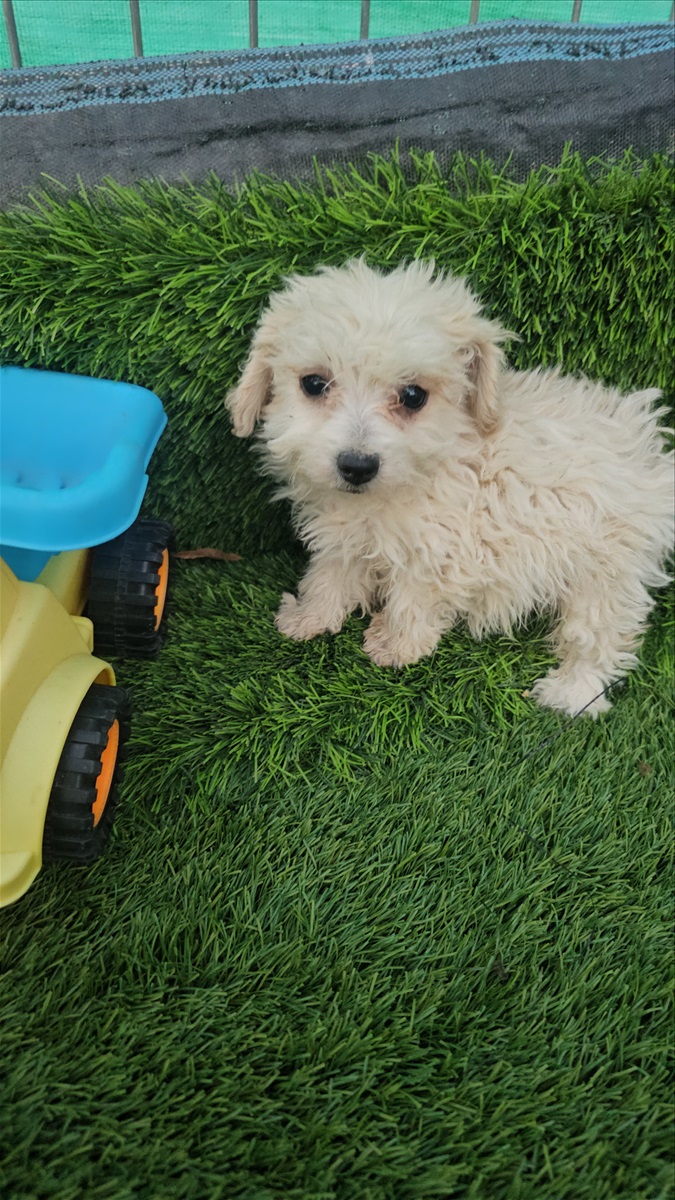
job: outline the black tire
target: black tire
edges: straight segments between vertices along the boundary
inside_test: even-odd
[[[110,838],[117,801],[124,747],[129,731],[129,704],[126,692],[118,687],[94,684],[85,695],[72,724],[57,767],[46,816],[43,837],[43,862],[65,861],[78,864],[90,864],[104,851]],[[98,784],[99,777],[103,774],[106,778]]]
[[[169,555],[174,546],[174,531],[168,523],[156,520],[138,520],[121,536],[96,548],[93,553],[87,614],[94,624],[94,653],[104,658],[112,656],[148,659],[156,657],[165,641],[167,631]],[[161,611],[158,621],[155,612],[159,592],[163,587]]]

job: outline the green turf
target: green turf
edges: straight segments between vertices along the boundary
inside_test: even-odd
[[[521,365],[555,361],[627,387],[668,383],[667,327],[673,300],[673,167],[663,160],[584,165],[573,159],[522,184],[457,161],[447,181],[426,157],[404,171],[393,158],[302,187],[256,179],[234,198],[217,185],[185,192],[153,186],[48,200],[0,219],[5,262],[0,329],[6,360],[133,379],[159,390],[170,412],[170,430],[153,466],[151,508],[176,519],[182,546],[214,545],[243,554],[241,562],[177,564],[172,635],[158,663],[118,667],[133,696],[135,725],[115,840],[106,858],[87,871],[45,869],[25,900],[3,914],[2,1036],[0,1043],[0,1190],[12,1200],[217,1200],[464,1200],[665,1200],[673,1195],[671,1093],[673,595],[661,596],[635,673],[597,724],[534,710],[523,693],[550,660],[542,619],[516,636],[474,644],[461,628],[446,637],[433,659],[395,674],[373,667],[359,649],[364,621],[352,617],[341,635],[300,646],[276,635],[271,618],[281,590],[294,584],[303,565],[282,509],[268,507],[247,447],[230,438],[219,399],[234,378],[261,303],[286,270],[361,253],[382,264],[420,253],[468,275],[494,314],[525,335],[511,356]]]

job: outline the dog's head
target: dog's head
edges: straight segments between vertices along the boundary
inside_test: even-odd
[[[481,317],[479,305],[462,280],[434,274],[433,264],[412,263],[383,276],[358,259],[343,268],[322,268],[310,277],[292,277],[284,290],[273,295],[257,329],[241,378],[226,400],[237,436],[251,436],[259,419],[269,472],[288,483],[292,492],[331,490],[356,493],[385,490],[428,477],[436,464],[457,453],[457,438],[470,429],[486,437],[500,424],[498,379],[503,359],[499,345],[508,335],[499,324]]]

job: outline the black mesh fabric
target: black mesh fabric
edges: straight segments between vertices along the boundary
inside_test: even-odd
[[[311,174],[314,162],[357,161],[370,151],[388,151],[397,140],[402,148],[433,149],[442,163],[459,149],[472,156],[485,152],[498,166],[510,157],[512,173],[520,177],[544,162],[557,162],[566,143],[583,154],[615,157],[631,146],[637,153],[672,152],[675,144],[673,26],[588,27],[499,22],[417,37],[319,47],[302,47],[5,71],[0,124],[3,167],[0,204],[19,200],[49,176],[70,187],[79,179],[91,186],[108,175],[125,184],[149,176],[197,182],[212,170],[229,182],[255,169],[301,178]]]

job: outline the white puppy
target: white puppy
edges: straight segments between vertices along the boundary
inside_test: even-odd
[[[512,334],[480,315],[480,306],[462,280],[434,275],[433,265],[415,263],[382,275],[358,260],[341,269],[323,268],[311,277],[292,277],[264,311],[240,380],[227,399],[236,435],[249,437],[260,419],[265,470],[283,483],[278,495],[291,498],[299,535],[312,553],[297,597],[285,594],[276,618],[279,631],[296,640],[337,631],[354,608],[372,614],[363,649],[378,665],[399,667],[431,654],[443,634],[462,619],[477,638],[491,630],[509,631],[536,608],[556,614],[553,642],[560,665],[532,687],[539,703],[573,714],[583,708],[595,716],[611,707],[602,690],[634,664],[637,640],[653,602],[647,589],[668,582],[662,567],[673,540],[673,464],[657,422],[656,388],[628,394],[552,371],[516,372],[507,368],[499,345]]]

